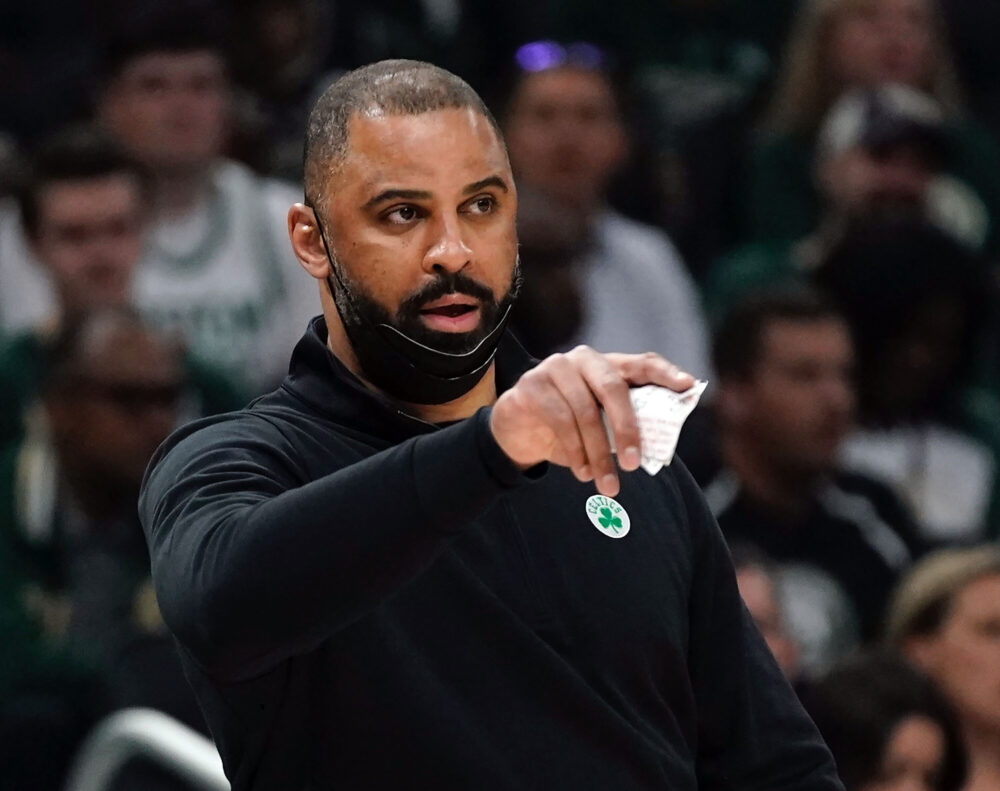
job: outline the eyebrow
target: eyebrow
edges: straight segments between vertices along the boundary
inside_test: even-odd
[[[428,191],[399,189],[388,189],[379,193],[367,201],[362,208],[367,209],[385,201],[402,199],[405,200],[426,200],[431,198],[432,194]]]
[[[389,200],[428,200],[432,198],[432,193],[428,191],[391,188],[377,194],[364,203],[362,208],[367,209]],[[495,187],[506,193],[510,191],[506,182],[499,175],[492,175],[468,185],[462,189],[462,195],[470,195],[488,187]]]
[[[500,189],[505,193],[509,192],[508,184],[498,175],[492,175],[488,177],[467,186],[463,190],[463,195],[469,195],[491,186]]]

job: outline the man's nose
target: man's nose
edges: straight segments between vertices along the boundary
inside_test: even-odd
[[[472,251],[463,237],[461,224],[457,215],[438,217],[436,222],[432,223],[433,235],[431,244],[424,257],[424,269],[429,273],[444,271],[451,272],[458,272],[470,263],[472,256]]]

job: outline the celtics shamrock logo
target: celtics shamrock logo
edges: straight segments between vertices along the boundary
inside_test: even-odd
[[[622,522],[620,518],[613,515],[611,509],[607,507],[602,507],[600,510],[599,522],[602,527],[609,528],[620,529],[622,526]]]
[[[624,508],[614,499],[600,495],[593,495],[586,501],[586,512],[592,524],[605,535],[612,538],[620,538],[626,535],[630,528],[630,519]]]

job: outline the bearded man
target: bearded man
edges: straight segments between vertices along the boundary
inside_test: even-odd
[[[741,604],[725,544],[696,486],[678,461],[654,476],[638,470],[642,446],[628,387],[647,383],[684,391],[694,380],[659,356],[602,354],[585,347],[536,363],[504,330],[517,287],[516,191],[500,131],[481,99],[461,79],[426,63],[387,60],[344,75],[319,99],[309,119],[305,155],[306,202],[289,209],[290,242],[302,266],[318,282],[323,310],[297,346],[285,384],[244,411],[192,425],[166,442],[148,473],[140,508],[150,546],[157,593],[235,789],[524,789],[839,789],[831,759]]]

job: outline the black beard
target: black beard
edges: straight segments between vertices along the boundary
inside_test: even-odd
[[[516,261],[510,286],[499,302],[488,287],[460,272],[440,274],[435,280],[407,297],[400,305],[394,316],[348,278],[338,259],[332,258],[341,287],[333,290],[334,300],[349,336],[366,321],[372,326],[384,324],[394,328],[411,339],[434,350],[451,354],[462,354],[474,350],[496,326],[499,317],[504,315],[517,296],[522,280],[519,257]],[[463,333],[452,333],[430,329],[420,319],[422,306],[450,294],[463,294],[479,301],[480,321],[476,329]]]

